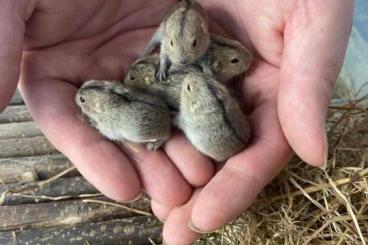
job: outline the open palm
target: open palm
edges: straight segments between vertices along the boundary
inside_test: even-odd
[[[219,26],[248,46],[253,44],[254,51],[259,54],[252,69],[241,85],[242,97],[242,106],[249,115],[253,135],[251,143],[244,151],[230,159],[222,166],[216,166],[192,147],[183,136],[177,133],[165,145],[163,151],[149,152],[138,146],[129,144],[125,146],[125,154],[119,146],[106,140],[97,131],[78,118],[79,112],[74,102],[75,93],[82,82],[88,79],[118,80],[123,77],[129,66],[144,48],[163,16],[176,1],[152,1],[93,0],[86,2],[82,0],[52,1],[42,0],[24,1],[20,0],[0,2],[0,73],[3,78],[0,82],[0,107],[4,107],[16,88],[21,63],[20,88],[27,105],[35,120],[51,142],[74,163],[85,177],[107,196],[122,202],[136,199],[143,189],[152,197],[152,208],[159,218],[166,221],[164,229],[164,240],[171,244],[188,244],[198,235],[186,226],[190,220],[193,228],[208,231],[227,223],[248,207],[262,189],[279,171],[291,155],[290,145],[300,156],[313,165],[322,165],[325,161],[327,148],[323,124],[332,83],[336,77],[342,60],[348,36],[352,9],[350,2],[336,3],[331,0],[322,3],[309,5],[297,0],[285,1],[284,5],[240,0],[226,1],[214,0],[202,1],[209,12],[213,26]],[[327,16],[315,21],[314,17],[325,10],[328,4],[334,7]],[[342,14],[344,18],[337,27],[330,20]],[[327,73],[320,68],[327,67]],[[321,27],[326,33],[320,33]]]

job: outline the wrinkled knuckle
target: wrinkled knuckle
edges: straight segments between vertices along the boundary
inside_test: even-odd
[[[235,167],[225,166],[222,171],[223,171],[232,179],[240,179],[242,183],[255,183],[255,186],[261,186],[263,185],[260,177],[252,173],[248,172],[241,168]]]
[[[265,145],[268,145],[269,148],[278,149],[282,151],[283,155],[291,155],[292,153],[292,151],[289,143],[286,138],[280,130],[280,134],[278,138],[279,139],[272,139],[268,137],[263,137],[261,136],[257,137],[257,142],[258,140],[260,144],[261,143]]]

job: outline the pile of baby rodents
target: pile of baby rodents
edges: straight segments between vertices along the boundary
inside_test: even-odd
[[[153,36],[142,56],[132,64],[123,82],[115,81],[102,81],[92,80],[85,82],[76,95],[76,102],[93,127],[109,139],[119,141],[126,140],[138,143],[145,143],[148,150],[156,150],[169,139],[173,126],[178,127],[199,151],[217,161],[224,161],[243,150],[250,138],[250,129],[247,118],[242,112],[236,99],[231,96],[227,87],[231,80],[239,76],[249,69],[253,58],[252,54],[237,41],[209,33],[207,15],[201,5],[193,0],[182,0],[168,13]],[[160,53],[151,54],[160,43]]]

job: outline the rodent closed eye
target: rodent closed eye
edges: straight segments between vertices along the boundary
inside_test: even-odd
[[[191,90],[191,87],[188,83],[187,88],[187,89],[190,93]]]
[[[230,61],[230,62],[234,64],[239,62],[239,59],[235,58]]]
[[[192,46],[195,47],[197,46],[197,41],[198,40],[194,39]]]
[[[173,48],[174,46],[173,41],[171,39],[170,44]]]
[[[86,101],[84,97],[80,96],[82,97],[79,98],[81,103],[85,103],[85,101]]]

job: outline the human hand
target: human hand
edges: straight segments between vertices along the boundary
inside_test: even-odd
[[[336,1],[330,0],[321,2],[292,0],[282,1],[254,1],[234,0],[230,1],[210,0],[203,0],[212,20],[237,39],[249,46],[253,45],[258,55],[253,69],[242,83],[243,107],[248,110],[253,136],[251,144],[241,153],[228,160],[203,189],[198,189],[189,202],[181,207],[168,207],[154,202],[153,210],[161,219],[166,220],[163,233],[163,238],[167,244],[190,244],[199,234],[193,230],[200,232],[213,231],[235,218],[251,204],[264,187],[280,170],[286,163],[291,154],[290,146],[303,160],[313,166],[323,166],[327,160],[327,139],[325,131],[325,118],[333,86],[341,67],[350,32],[353,10],[353,1]]]
[[[187,201],[191,194],[191,186],[203,186],[213,174],[213,167],[210,161],[201,155],[181,136],[176,135],[165,145],[165,152],[147,152],[133,147],[130,153],[137,161],[134,166],[118,147],[102,138],[96,131],[77,119],[78,110],[74,104],[74,95],[83,80],[94,78],[99,79],[119,79],[146,44],[155,28],[147,28],[159,23],[163,14],[169,9],[172,1],[117,1],[79,1],[65,1],[58,3],[39,0],[29,1],[7,1],[0,2],[0,74],[2,78],[0,85],[0,107],[4,108],[16,86],[23,42],[26,50],[23,55],[20,83],[23,96],[30,111],[43,132],[58,149],[73,161],[84,176],[99,189],[114,200],[125,201],[134,199],[143,188],[153,197],[152,206],[158,217],[165,220],[164,237],[167,242],[175,244],[188,244],[197,235],[186,228],[190,219],[203,232],[214,229],[233,219],[250,204],[261,190],[278,172],[291,155],[284,133],[296,152],[308,162],[317,165],[323,164],[325,147],[323,121],[331,86],[339,69],[348,37],[351,18],[352,4],[347,1],[342,3],[331,2],[311,3],[307,6],[311,10],[303,12],[303,6],[293,10],[292,6],[296,1],[289,0],[290,6],[277,5],[262,2],[253,4],[242,1],[207,1],[211,17],[221,25],[227,26],[228,16],[233,16],[237,24],[229,31],[236,38],[247,44],[246,28],[252,41],[260,55],[253,71],[243,85],[244,99],[243,103],[249,112],[253,133],[253,141],[245,151],[229,160],[204,189],[197,192],[197,201],[193,197],[184,208],[172,208]],[[322,8],[316,12],[314,4]],[[308,59],[308,64],[300,62]],[[320,79],[327,82],[318,83]],[[337,18],[341,21],[335,24]]]
[[[179,152],[168,150],[167,155],[160,151],[151,152],[143,151],[136,153],[137,147],[133,147],[132,157],[137,160],[134,164],[119,147],[101,136],[97,131],[78,118],[79,111],[74,102],[76,91],[83,81],[90,79],[120,80],[145,46],[165,13],[172,7],[175,1],[130,1],[112,0],[106,1],[92,0],[87,3],[83,0],[50,1],[44,0],[2,0],[0,4],[0,86],[0,109],[4,108],[15,90],[21,64],[20,89],[28,108],[34,119],[51,143],[71,160],[85,177],[90,182],[110,198],[123,202],[137,198],[143,189],[154,199],[161,203],[172,206],[183,204],[191,195],[191,185],[204,185],[213,173],[213,165],[209,160],[200,154],[181,137],[174,137],[170,144],[173,149],[181,148]]]

